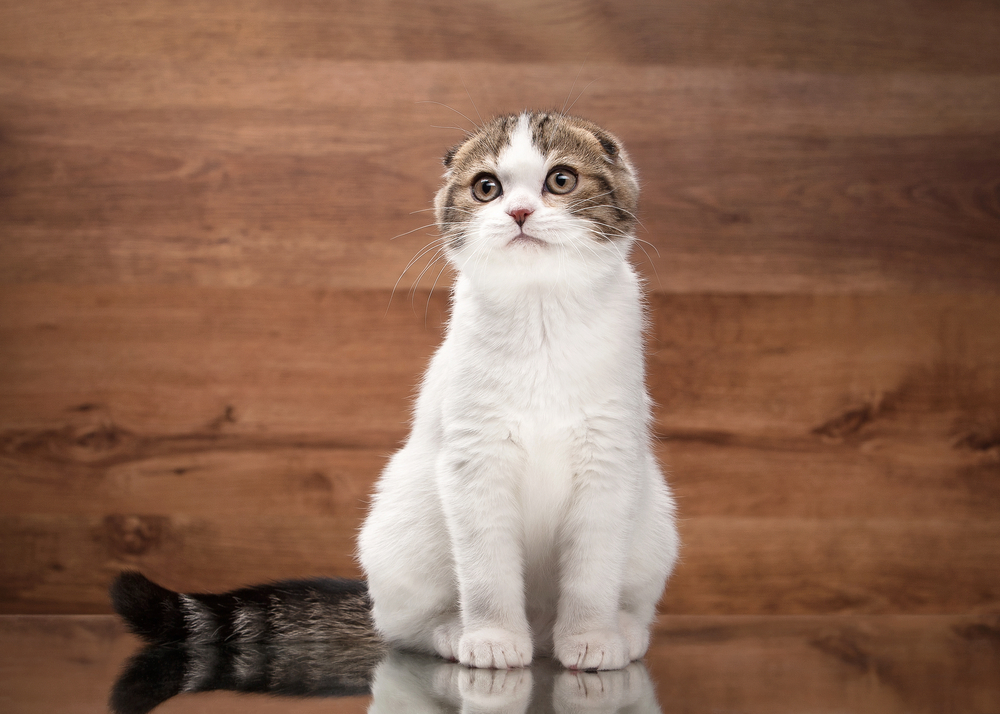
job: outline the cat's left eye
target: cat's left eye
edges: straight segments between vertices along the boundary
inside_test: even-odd
[[[480,174],[474,180],[472,186],[472,193],[474,198],[478,201],[486,203],[493,200],[502,194],[502,187],[498,179],[494,176],[490,174]]]
[[[572,191],[576,188],[578,180],[576,174],[569,170],[564,168],[557,168],[550,172],[546,179],[546,187],[552,194],[566,194]]]

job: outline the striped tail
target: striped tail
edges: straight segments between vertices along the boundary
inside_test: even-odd
[[[342,642],[351,647],[381,647],[381,641],[374,629],[371,616],[371,605],[366,584],[361,581],[321,578],[278,582],[243,588],[220,594],[183,594],[163,588],[137,572],[125,571],[117,577],[109,590],[113,606],[133,633],[152,644],[186,643],[194,645],[225,644],[276,643],[298,641]]]

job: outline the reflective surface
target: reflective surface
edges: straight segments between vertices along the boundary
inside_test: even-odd
[[[648,659],[619,672],[571,673],[542,660],[529,669],[504,672],[472,670],[434,658],[394,653],[383,658],[326,652],[320,643],[307,643],[279,651],[262,647],[145,649],[111,617],[97,616],[0,616],[0,712],[107,712],[110,700],[120,712],[372,712],[450,712],[511,714],[561,712],[880,712],[961,712],[986,714],[1000,712],[1000,617],[988,616],[665,617],[660,622]]]
[[[605,672],[570,672],[544,659],[530,668],[510,670],[474,670],[430,656],[391,651],[375,662],[362,655],[346,665],[339,653],[324,652],[325,646],[302,642],[302,646],[262,647],[150,647],[131,658],[111,691],[110,708],[116,714],[145,714],[177,695],[217,691],[270,694],[289,698],[316,697],[334,699],[371,694],[370,714],[405,712],[526,712],[553,713],[626,711],[645,714],[660,712],[647,668],[638,662],[622,670]]]

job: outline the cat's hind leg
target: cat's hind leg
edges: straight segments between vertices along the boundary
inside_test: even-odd
[[[675,522],[673,499],[656,463],[650,456],[648,475],[650,492],[638,517],[627,564],[624,574],[619,615],[621,632],[628,643],[631,660],[639,659],[646,653],[650,640],[650,627],[656,616],[656,606],[662,595],[666,581],[672,571],[678,557],[679,539]]]
[[[427,459],[410,449],[404,449],[396,454],[385,470],[368,517],[359,535],[359,558],[365,571],[372,600],[372,614],[376,629],[392,645],[407,650],[438,654],[446,659],[455,659],[457,646],[458,592],[444,518],[434,489]]]

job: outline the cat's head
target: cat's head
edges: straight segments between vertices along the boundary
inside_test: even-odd
[[[484,279],[511,281],[548,282],[561,279],[585,279],[589,275],[606,273],[610,267],[626,260],[633,241],[639,190],[636,175],[619,140],[592,122],[556,113],[528,112],[494,118],[444,155],[445,181],[435,199],[436,216],[450,261],[462,272]]]

